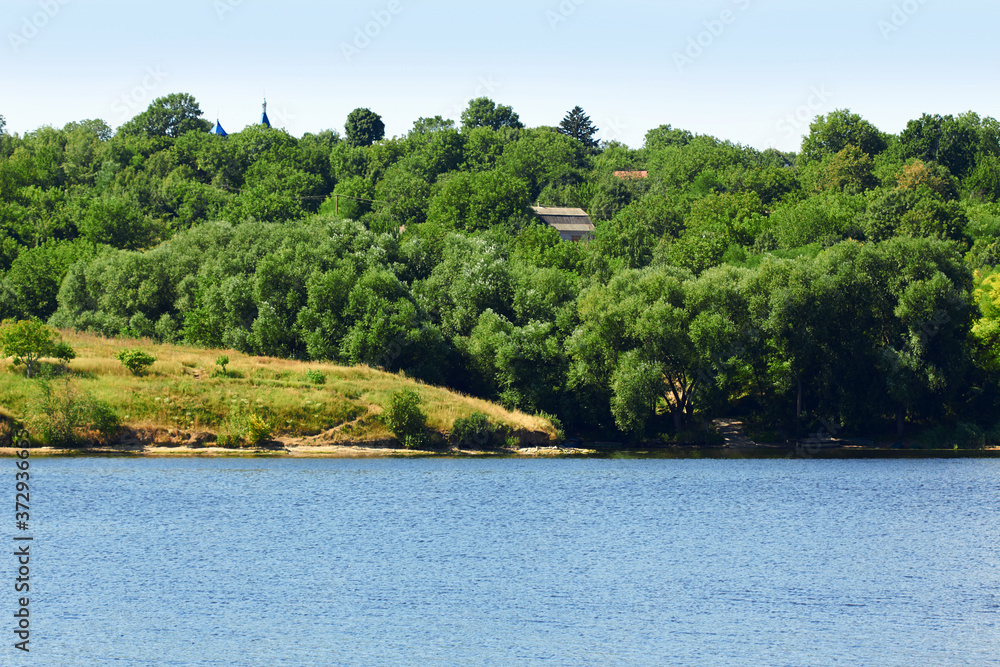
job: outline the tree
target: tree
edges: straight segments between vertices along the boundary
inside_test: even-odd
[[[873,125],[857,114],[852,114],[848,109],[841,109],[824,116],[818,116],[814,122],[810,124],[810,134],[803,139],[801,154],[802,164],[821,160],[826,156],[838,153],[851,145],[856,146],[873,158],[886,149],[888,145],[886,136]]]
[[[492,100],[486,97],[480,97],[470,101],[468,108],[461,115],[462,129],[469,130],[479,127],[488,127],[494,130],[498,130],[502,128],[523,129],[524,125],[520,122],[518,114],[514,112],[510,106],[499,106]]]
[[[987,275],[977,274],[977,285],[974,296],[979,306],[981,317],[977,320],[972,328],[971,333],[979,345],[982,351],[982,356],[986,357],[984,366],[990,366],[994,368],[1000,368],[1000,273],[991,273]]]
[[[977,117],[973,119],[965,115],[957,119],[950,115],[946,116],[924,114],[920,119],[911,120],[900,135],[900,144],[904,158],[917,158],[926,162],[935,161],[946,167],[955,177],[963,178],[974,165],[976,151],[980,142],[980,130]]]
[[[2,282],[10,310],[22,318],[35,317],[46,319],[52,315],[57,307],[57,297],[62,281],[70,266],[80,259],[88,259],[94,255],[93,247],[84,242],[78,241],[72,243],[51,241],[30,249],[22,248]]]
[[[841,192],[849,195],[860,194],[877,186],[878,182],[873,173],[874,167],[871,157],[855,145],[848,145],[839,152],[825,156],[821,161],[810,165],[810,172],[816,192]]]
[[[586,146],[595,149],[598,145],[598,141],[592,138],[598,132],[598,128],[591,122],[590,117],[585,114],[583,109],[579,106],[575,106],[564,118],[559,125],[559,132],[578,140]]]
[[[130,197],[109,196],[93,201],[78,225],[81,236],[94,244],[104,244],[123,249],[137,249],[145,246],[152,240],[154,232],[151,221],[144,215],[140,206]]]
[[[408,136],[432,134],[439,131],[454,129],[455,124],[453,120],[445,119],[442,116],[438,115],[432,118],[422,117],[415,121],[413,128]]]
[[[677,236],[684,228],[683,220],[674,203],[669,198],[658,195],[650,195],[625,207],[597,229],[597,237],[592,249],[602,256],[620,261],[622,268],[641,268],[646,266],[652,261],[654,248],[663,235]]]
[[[5,118],[1,115],[0,116],[0,134],[3,134],[6,124]]]
[[[947,201],[927,186],[922,185],[916,189],[899,188],[892,190],[877,190],[871,195],[866,212],[858,221],[868,241],[886,241],[895,236],[935,237],[960,241],[964,240],[968,219],[960,204],[955,201]]]
[[[120,135],[137,135],[149,137],[168,137],[176,139],[189,131],[208,131],[211,127],[211,123],[201,118],[203,114],[198,103],[192,95],[184,93],[176,93],[154,100],[146,110],[120,127],[118,131]]]
[[[583,181],[583,176],[576,168],[579,161],[579,145],[564,135],[547,128],[539,128],[524,131],[517,141],[507,146],[497,162],[498,171],[504,171],[518,178],[528,180],[531,200],[536,200],[544,188],[548,185],[559,187],[571,185]]]
[[[645,139],[645,148],[651,150],[658,150],[672,146],[682,147],[687,145],[694,139],[694,135],[687,130],[675,129],[667,123],[647,132]]]
[[[608,391],[611,411],[620,430],[639,435],[644,431],[647,421],[655,417],[658,404],[662,403],[673,418],[677,432],[694,413],[696,394],[709,377],[705,371],[707,359],[728,359],[736,329],[713,307],[687,304],[694,280],[689,272],[671,267],[657,267],[640,270],[626,270],[615,275],[607,285],[596,284],[584,291],[577,302],[581,324],[566,344],[575,363],[570,380],[572,385],[602,384]]]
[[[366,108],[357,108],[349,114],[345,127],[347,141],[353,146],[370,146],[385,137],[385,125],[379,115]]]
[[[12,357],[14,365],[24,365],[29,379],[34,373],[36,364],[42,357],[53,357],[65,361],[75,358],[75,351],[67,344],[60,341],[57,332],[37,319],[19,321],[5,320],[0,327],[0,353],[5,357]]]

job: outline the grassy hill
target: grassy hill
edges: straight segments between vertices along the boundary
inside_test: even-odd
[[[153,343],[147,340],[115,340],[63,331],[63,339],[77,351],[68,373],[49,380],[28,379],[6,359],[0,362],[0,422],[15,420],[28,426],[34,436],[75,405],[103,404],[119,417],[123,427],[113,440],[119,444],[231,444],[249,421],[266,430],[269,442],[301,446],[399,444],[378,418],[393,392],[409,388],[419,394],[431,431],[431,443],[445,447],[455,419],[480,411],[505,429],[509,444],[530,445],[545,444],[558,436],[550,420],[509,410],[488,402],[366,367],[351,367],[250,356],[229,350],[209,350]],[[132,375],[114,356],[124,348],[141,349],[157,359],[143,376]],[[224,375],[216,361],[222,354],[230,359]],[[47,408],[45,404],[45,386],[50,389]]]

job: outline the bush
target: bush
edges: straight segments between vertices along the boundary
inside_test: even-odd
[[[954,426],[939,425],[924,432],[919,438],[920,445],[926,449],[985,449],[992,440],[992,431],[987,431],[973,423],[961,422]]]
[[[306,381],[312,384],[319,385],[324,385],[326,382],[326,378],[324,374],[320,371],[312,369],[308,369],[306,373]]]
[[[498,432],[497,426],[489,420],[488,416],[481,412],[474,412],[467,417],[454,419],[451,436],[452,441],[456,446],[476,449],[482,449],[493,446]]]
[[[216,371],[213,370],[212,377],[228,377],[227,365],[229,364],[229,359],[227,355],[221,355],[216,359],[215,364],[220,368]]]
[[[156,361],[155,357],[139,349],[126,349],[119,351],[115,358],[119,360],[125,367],[135,375],[141,375]]]
[[[987,445],[987,432],[976,424],[961,422],[956,426],[955,433],[955,440],[958,447],[962,449],[985,449]]]
[[[234,405],[229,414],[227,425],[227,432],[219,436],[217,441],[220,446],[241,447],[251,447],[258,448],[270,441],[273,433],[273,427],[264,411],[250,406],[248,400],[234,400]]]
[[[418,394],[409,388],[392,393],[383,416],[383,422],[407,449],[419,448],[427,442],[426,423],[428,418],[420,408],[421,400]]]
[[[42,414],[34,419],[36,432],[51,446],[75,447],[91,443],[108,444],[120,434],[121,418],[109,404],[95,399],[87,393],[82,391],[67,377],[57,382],[46,376],[41,382],[41,395],[36,404],[36,411]]]
[[[556,415],[547,413],[543,411],[539,413],[539,416],[549,421],[556,431],[557,441],[559,443],[563,442],[566,438],[565,428],[561,420]]]

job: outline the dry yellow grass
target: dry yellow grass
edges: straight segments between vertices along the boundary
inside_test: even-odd
[[[156,343],[148,340],[110,339],[63,330],[62,337],[76,349],[77,357],[69,366],[76,383],[95,398],[111,404],[129,427],[148,429],[178,429],[190,432],[224,433],[230,415],[241,406],[266,416],[277,437],[306,438],[326,433],[328,442],[365,442],[392,437],[376,418],[393,392],[410,387],[420,395],[430,428],[447,435],[456,419],[479,411],[514,430],[555,437],[555,428],[544,418],[507,410],[498,405],[401,376],[369,368],[251,356],[231,350],[209,350]],[[0,362],[0,408],[22,419],[31,418],[38,393],[37,381],[25,379],[4,360]],[[134,377],[114,356],[123,348],[139,348],[157,358],[147,374]],[[213,377],[218,356],[229,356],[228,377]],[[308,382],[305,375],[309,368],[323,373],[327,381],[322,386]]]

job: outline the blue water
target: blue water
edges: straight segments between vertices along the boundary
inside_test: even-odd
[[[846,461],[564,460],[213,460],[33,459],[32,653],[19,657],[5,638],[0,665],[574,665],[827,665],[1000,665],[1000,462],[993,460]],[[13,610],[14,594],[1,583],[0,608]]]

